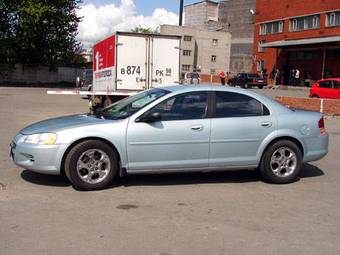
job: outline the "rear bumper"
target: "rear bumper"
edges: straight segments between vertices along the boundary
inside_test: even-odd
[[[328,134],[324,134],[326,135],[319,135],[321,136],[305,139],[305,154],[303,159],[303,163],[304,162],[316,161],[322,159],[328,152],[328,148],[329,138]]]

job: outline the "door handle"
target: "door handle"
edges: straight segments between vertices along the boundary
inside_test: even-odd
[[[203,129],[203,125],[193,125],[192,127],[191,125],[191,130],[196,131],[202,131]]]
[[[268,122],[270,121],[266,122],[261,122],[261,126],[266,127],[271,127],[272,126],[272,122]]]

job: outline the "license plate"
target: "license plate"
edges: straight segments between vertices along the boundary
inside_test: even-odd
[[[258,82],[263,82],[263,80],[258,80]]]

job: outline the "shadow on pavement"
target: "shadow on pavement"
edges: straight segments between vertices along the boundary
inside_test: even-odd
[[[28,182],[39,185],[53,186],[58,187],[66,187],[71,185],[71,184],[64,175],[49,175],[37,173],[27,170],[23,170],[21,174],[22,179],[23,179]]]
[[[116,179],[109,188],[112,188],[122,186],[160,186],[201,184],[218,183],[242,183],[263,181],[258,171],[250,170],[239,170],[237,171],[232,171],[200,173],[201,172],[189,173],[178,173],[156,174],[146,174],[126,176],[126,177]],[[66,187],[71,185],[65,176],[45,175],[25,170],[21,173],[21,177],[26,181],[34,184],[51,186],[62,187]],[[307,163],[303,165],[300,175],[300,178],[318,177],[324,175],[324,171],[315,166]]]
[[[316,166],[312,165],[308,163],[304,163],[301,170],[300,177],[300,178],[304,178],[315,177],[321,176],[325,174],[321,169]]]

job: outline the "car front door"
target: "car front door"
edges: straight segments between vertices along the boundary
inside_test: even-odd
[[[131,119],[128,126],[127,139],[128,171],[173,170],[206,167],[208,166],[210,131],[210,124],[211,120],[207,118],[208,106],[208,92],[204,91],[200,91],[182,94],[166,99],[143,114],[135,119]],[[145,116],[149,116],[155,113],[160,114],[161,118],[159,121],[142,121],[146,120]]]
[[[229,92],[224,92],[216,91],[215,96],[213,101],[215,106],[211,123],[211,141],[209,163],[209,167],[223,167],[252,166],[257,164],[259,159],[258,154],[259,148],[263,140],[271,133],[276,130],[276,120],[267,107],[256,99],[244,94]]]
[[[318,83],[319,87],[318,92],[318,96],[321,98],[331,98],[332,96],[333,89],[332,88],[332,81],[330,80],[323,80],[325,81],[321,81]]]
[[[331,97],[329,98],[336,99],[340,99],[340,83],[339,81],[333,80],[332,83],[333,83]]]

